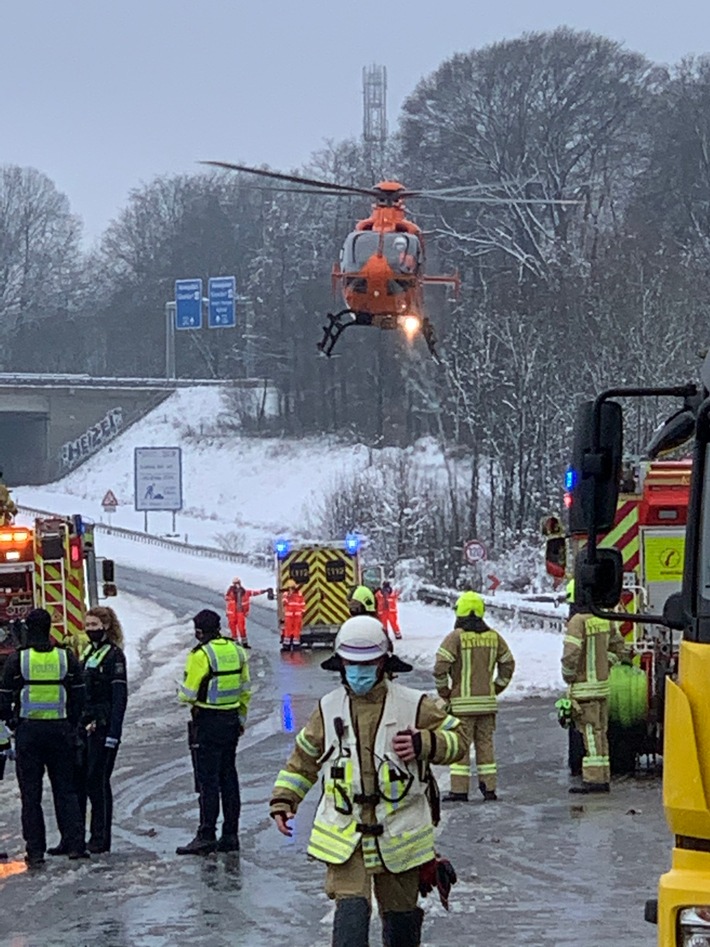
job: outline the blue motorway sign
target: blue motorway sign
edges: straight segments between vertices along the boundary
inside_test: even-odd
[[[202,327],[202,279],[184,279],[175,281],[175,329],[198,329]]]
[[[213,328],[235,327],[236,321],[235,303],[236,299],[236,281],[235,276],[210,278],[208,295],[209,299],[208,312],[208,327]]]

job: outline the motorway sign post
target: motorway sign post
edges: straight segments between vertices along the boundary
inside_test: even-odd
[[[148,532],[148,511],[171,511],[173,515],[173,534],[176,530],[176,512],[182,509],[182,453],[180,447],[137,447],[134,452],[134,503],[136,511],[144,511],[144,529]]]
[[[118,505],[118,501],[113,491],[109,488],[106,492],[102,500],[102,504],[103,512],[107,514],[108,518],[108,525],[111,526],[111,515],[115,512]]]
[[[202,279],[183,279],[175,281],[175,328],[179,330],[200,329],[202,325]]]
[[[208,328],[232,328],[236,326],[236,278],[232,276],[210,278],[208,284]]]

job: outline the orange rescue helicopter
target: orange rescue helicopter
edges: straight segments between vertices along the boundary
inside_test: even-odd
[[[513,204],[571,204],[579,201],[507,198],[484,196],[491,189],[474,185],[431,190],[409,190],[396,181],[383,181],[369,188],[339,184],[219,161],[203,161],[207,165],[256,175],[303,186],[298,192],[333,196],[365,195],[374,199],[371,216],[356,223],[355,230],[347,236],[340,255],[340,263],[333,264],[332,277],[334,292],[339,284],[346,307],[338,312],[327,314],[328,324],[323,327],[324,335],[317,348],[328,357],[342,333],[351,326],[372,326],[386,330],[401,329],[410,340],[420,332],[432,354],[436,359],[434,327],[425,313],[423,286],[427,284],[451,284],[458,293],[460,282],[459,275],[424,275],[425,256],[422,230],[406,216],[404,199],[418,197],[449,201]]]

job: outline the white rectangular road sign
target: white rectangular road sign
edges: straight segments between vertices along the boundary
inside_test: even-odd
[[[181,447],[138,447],[134,453],[134,502],[136,511],[178,511],[182,509],[182,478]]]

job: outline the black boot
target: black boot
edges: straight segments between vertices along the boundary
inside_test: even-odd
[[[444,802],[468,802],[469,798],[468,793],[463,793],[450,791],[444,794],[440,799]]]
[[[206,855],[211,853],[217,851],[217,843],[216,839],[206,839],[202,838],[198,835],[185,846],[181,846],[176,849],[176,854],[181,855]]]
[[[420,907],[408,912],[384,912],[382,917],[383,925],[383,947],[419,947],[424,913]]]
[[[217,844],[217,852],[238,852],[240,848],[239,839],[237,835],[227,835],[223,834],[220,838]]]
[[[479,784],[479,790],[483,797],[484,801],[497,801],[497,793],[493,790],[489,790],[484,782],[480,781]]]
[[[350,897],[336,900],[336,905],[333,932],[332,947],[369,947],[369,935],[370,905],[367,899],[359,897]]]
[[[583,782],[581,786],[573,786],[568,789],[569,793],[574,794],[585,794],[606,793],[610,793],[610,786],[608,782],[604,783],[595,783]]]
[[[68,855],[69,849],[62,840],[58,845],[51,847],[47,849],[47,854],[51,856],[63,856]]]

